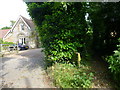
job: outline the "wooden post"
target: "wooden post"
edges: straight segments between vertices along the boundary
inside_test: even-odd
[[[19,52],[18,48],[18,44],[16,44],[16,48],[17,54]]]
[[[80,67],[80,63],[81,59],[80,53],[76,53],[78,54],[78,67]]]
[[[1,54],[3,50],[3,45],[1,43]]]
[[[0,57],[3,57],[3,53],[2,50],[3,52],[3,47],[2,46],[4,45],[0,44]]]
[[[0,43],[0,57],[2,57],[2,52],[1,47],[2,45]]]

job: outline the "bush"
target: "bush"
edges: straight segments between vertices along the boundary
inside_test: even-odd
[[[3,41],[2,38],[1,40],[0,38],[0,45]]]
[[[76,66],[72,64],[68,63],[57,63],[53,65],[52,68],[52,72],[49,73],[51,73],[51,77],[54,77],[53,80],[54,80],[54,84],[58,87],[65,88],[87,88],[91,87],[92,83],[91,81],[93,80],[93,73],[91,73],[87,67],[81,66],[80,68],[76,68]]]
[[[109,69],[110,69],[112,74],[113,74],[115,81],[120,82],[120,45],[118,45],[118,50],[116,50],[114,51],[114,55],[107,57],[107,60],[109,64]],[[120,40],[120,39],[119,38],[119,40]]]

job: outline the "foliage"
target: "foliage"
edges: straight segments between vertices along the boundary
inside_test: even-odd
[[[11,29],[11,27],[6,27],[8,26],[1,28],[1,30],[7,29]]]
[[[6,42],[1,39],[0,40],[0,44],[15,44],[12,42]]]
[[[50,76],[55,78],[53,79],[56,86],[63,88],[87,88],[91,87],[92,83],[93,77],[94,76],[92,72],[90,72],[88,68],[83,66],[79,67],[81,68],[76,68],[76,66],[72,64],[68,63],[57,63],[52,66],[52,71],[50,72],[52,76]]]
[[[108,57],[107,60],[109,64],[109,69],[110,69],[112,74],[114,75],[114,79],[119,83],[120,79],[120,43],[118,46],[118,49],[114,51],[114,55]],[[120,40],[120,39],[119,38],[119,40]]]
[[[0,52],[2,50],[7,50],[9,48],[7,47],[15,43],[11,42],[5,42],[1,39],[0,38],[0,43],[1,45],[2,43],[2,48],[0,44]],[[2,56],[1,54],[0,57]]]
[[[118,45],[118,50],[116,50],[117,48],[118,43],[119,45],[118,38],[120,38],[120,29],[119,25],[120,21],[120,13],[119,13],[120,11],[119,6],[120,8],[120,3],[115,3],[117,2],[111,3],[104,2],[102,3],[89,3],[89,5],[87,5],[91,8],[88,9],[90,24],[90,25],[93,29],[93,47],[95,51],[96,54],[96,52],[102,56],[109,56],[107,60],[110,66],[109,67],[111,71],[114,76],[114,79],[119,82],[120,80],[120,59],[119,61],[120,55],[119,47]],[[114,54],[113,52],[114,50]],[[108,55],[112,55],[110,56]]]
[[[111,55],[114,50],[118,48],[116,46],[118,43],[118,38],[120,38],[120,29],[119,25],[120,21],[120,3],[116,3],[116,2],[112,3],[108,3],[104,2],[100,3],[94,3],[68,2],[42,2],[40,3],[27,3],[28,7],[28,11],[30,15],[34,21],[37,27],[38,32],[42,43],[43,48],[45,48],[45,53],[46,57],[49,62],[72,61],[75,52],[80,52],[82,56],[86,56],[87,49],[91,49],[92,48],[87,48],[92,45],[93,49],[97,52],[96,53],[102,56]],[[58,72],[61,73],[60,76],[56,76],[57,83],[62,87],[72,87],[71,83],[67,85],[69,82],[63,84],[63,81],[66,82],[65,80],[67,80],[73,83],[73,87],[77,87],[79,86],[84,87],[84,86],[78,85],[74,83],[78,83],[79,78],[74,76],[69,76],[72,74],[68,74],[64,72],[63,67],[62,69],[63,71]],[[119,73],[119,61],[118,57],[120,57],[118,51],[120,50],[116,51],[114,55],[109,57],[108,60],[108,64],[109,62],[111,70],[115,75],[116,79],[119,78],[120,75],[115,73]],[[58,80],[62,78],[63,80],[61,84]],[[74,82],[73,78],[77,78],[75,82]],[[87,21],[85,18],[88,13]],[[54,72],[58,75],[57,71]],[[87,87],[85,83],[84,84],[85,86],[86,88]],[[82,78],[84,78],[83,81],[86,77],[86,76]],[[71,72],[72,70],[73,66],[72,68],[71,66]],[[78,70],[79,75],[80,71]],[[63,79],[65,78],[67,78],[68,79]],[[63,73],[63,78],[62,76]]]
[[[99,54],[103,56],[112,54],[112,52],[116,49],[116,45],[118,44],[117,40],[120,36],[119,37],[120,32],[119,28],[120,18],[120,13],[119,15],[120,9],[119,10],[120,3],[113,2],[115,3],[111,3],[104,2],[100,3],[67,3],[63,2],[55,3],[51,2],[53,3],[27,3],[28,7],[28,10],[31,16],[35,22],[38,28],[38,31],[41,37],[41,40],[43,44],[43,47],[46,47],[45,50],[47,53],[47,55],[55,54],[54,53],[55,50],[56,52],[56,49],[54,49],[53,54],[50,50],[51,53],[49,54],[49,52],[46,48],[50,49],[54,47],[55,46],[50,46],[49,48],[49,45],[52,45],[48,42],[51,40],[51,44],[53,42],[55,42],[54,39],[62,40],[61,45],[57,43],[58,44],[55,45],[57,49],[60,46],[58,45],[65,47],[69,49],[67,46],[69,46],[73,48],[71,52],[76,51],[74,50],[78,51],[78,47],[80,51],[81,53],[82,49],[85,49],[85,46],[92,43],[93,45],[93,49]],[[64,40],[68,40],[69,43],[69,39],[73,46],[69,45],[65,45],[65,44],[69,44]],[[88,19],[86,22],[85,18],[86,12],[88,15]],[[80,46],[79,48],[77,44],[75,46],[74,42],[76,43],[80,42]],[[116,33],[116,35],[111,35],[111,33]],[[56,33],[59,37],[60,38],[56,37]],[[61,53],[58,57],[60,56],[62,57]],[[44,44],[47,42],[47,45]],[[70,52],[69,54],[69,55],[71,56]],[[59,53],[58,49],[57,52]],[[58,31],[62,30],[61,31],[61,32]],[[65,46],[63,46],[64,43]],[[47,38],[50,37],[52,38]],[[79,37],[79,41],[78,39]],[[103,51],[104,49],[104,53]]]
[[[91,24],[90,24],[93,29],[93,47],[95,51],[96,51],[103,56],[112,54],[112,53],[116,48],[117,43],[118,45],[118,41],[117,41],[120,36],[119,37],[120,31],[120,26],[119,28],[120,18],[120,13],[119,13],[120,11],[119,6],[120,8],[120,3],[113,2],[111,3],[104,2],[102,3],[89,3],[88,7],[89,19],[91,22]],[[113,36],[112,34],[113,32]]]
[[[10,24],[11,28],[15,23],[17,21],[11,20],[10,19],[11,26]]]
[[[12,42],[2,42],[2,44],[15,44]]]
[[[15,22],[14,20],[10,20],[11,25],[9,27],[7,26],[1,28],[1,30],[7,29],[11,29]]]
[[[0,45],[3,41],[2,38],[1,40],[0,38]]]
[[[62,3],[58,2],[60,3],[28,3],[28,10],[30,14],[35,22],[37,26],[39,34],[41,38],[41,42],[42,42],[44,49],[45,47],[45,52],[47,59],[48,60],[53,61],[62,60],[71,60],[72,56],[73,56],[74,52],[82,52],[85,44],[85,42],[84,42],[87,36],[87,25],[85,19],[85,12],[84,5],[81,3]]]

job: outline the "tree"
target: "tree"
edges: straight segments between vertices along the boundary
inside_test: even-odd
[[[0,37],[0,43],[1,45],[3,41]]]
[[[12,27],[16,21],[12,20],[10,20],[11,24],[10,26]]]
[[[15,21],[14,20],[10,20],[11,25],[9,26],[11,27],[6,26],[0,29],[3,29],[1,30],[8,29],[12,29],[10,28],[14,25]]]
[[[119,45],[118,38],[120,38],[120,25],[119,27],[120,21],[120,3],[115,3],[117,2],[111,3],[104,2],[98,3],[80,3],[82,2],[77,3],[69,2],[71,3],[62,2],[56,3],[58,2],[50,3],[46,2],[42,3],[27,3],[28,7],[28,10],[30,15],[34,21],[37,27],[40,38],[44,48],[45,48],[45,52],[47,59],[53,62],[56,61],[62,61],[66,60],[67,61],[71,61],[74,54],[74,52],[79,52],[83,54],[85,54],[84,52],[85,48],[89,43],[87,42],[92,42],[92,48],[95,52],[95,53],[100,55],[101,56],[108,56],[113,53],[114,50],[117,49],[117,45]],[[108,59],[112,73],[118,73],[115,76],[116,80],[120,81],[120,74],[119,65],[120,67],[119,55],[118,51],[120,51],[120,47],[119,47],[117,52],[112,56]],[[88,14],[88,20],[85,19],[86,14]]]
[[[118,44],[118,39],[120,36],[119,37],[120,31],[119,25],[120,21],[120,9],[118,8],[120,5],[120,3],[110,3],[104,2],[102,3],[89,3],[89,9],[88,14],[89,12],[89,18],[91,22],[91,26],[93,29],[93,46],[94,50],[98,52],[99,54],[104,56],[105,55],[113,54],[111,53],[116,49],[117,49],[116,45]]]
[[[0,29],[2,30],[6,29],[10,29],[12,28],[7,26],[2,28]]]

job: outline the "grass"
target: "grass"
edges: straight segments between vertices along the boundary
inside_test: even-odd
[[[62,63],[56,63],[52,66],[48,68],[47,69],[48,72],[53,81],[55,86],[62,88],[90,88],[92,85],[92,81],[94,76],[89,67],[86,66],[82,64],[81,65],[79,69],[75,64],[68,63],[66,62]]]
[[[47,68],[47,71],[49,75],[53,81],[53,82],[56,87],[65,88],[112,88],[116,87],[116,85],[111,78],[111,75],[109,73],[108,68],[105,63],[101,60],[100,59],[102,58],[95,58],[95,57],[91,55],[92,56],[86,57],[85,55],[84,59],[82,56],[82,59],[80,63],[80,68],[74,64],[69,63],[65,62],[60,63],[56,63],[53,65]]]

